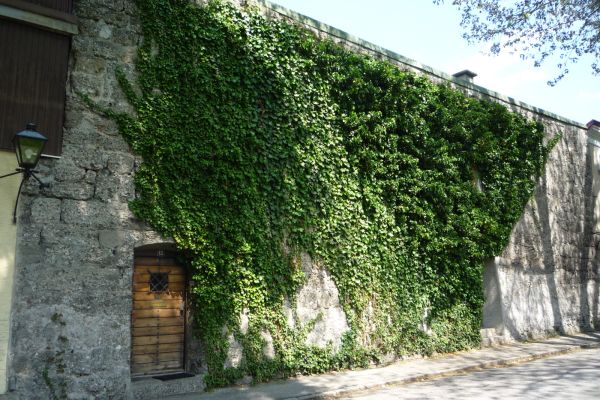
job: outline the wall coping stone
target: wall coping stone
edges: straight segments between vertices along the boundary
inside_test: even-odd
[[[254,0],[260,5],[272,11],[294,20],[302,24],[318,30],[326,34],[349,42],[368,50],[379,54],[387,58],[416,69],[426,74],[431,75],[468,90],[474,91],[484,95],[498,100],[544,116],[578,128],[587,129],[586,125],[551,112],[528,104],[475,84],[460,78],[456,78],[451,75],[401,55],[397,53],[343,31],[312,18],[266,0]]]

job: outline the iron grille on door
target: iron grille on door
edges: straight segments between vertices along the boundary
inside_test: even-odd
[[[158,272],[160,273],[150,273],[150,280],[149,284],[151,292],[156,293],[162,293],[168,291],[169,282],[169,278],[168,273]]]

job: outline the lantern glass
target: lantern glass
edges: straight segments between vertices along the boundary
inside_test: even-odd
[[[35,130],[35,124],[28,124],[26,130],[20,132],[16,134],[13,140],[17,159],[20,168],[33,169],[37,164],[47,141],[46,137]]]

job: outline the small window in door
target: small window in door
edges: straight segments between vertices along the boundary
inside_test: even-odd
[[[150,283],[149,281],[150,288],[151,293],[163,293],[168,291],[169,281],[168,277],[168,273],[158,272],[160,273],[150,273]]]

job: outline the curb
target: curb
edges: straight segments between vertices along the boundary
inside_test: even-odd
[[[485,362],[480,362],[473,365],[468,365],[463,367],[451,368],[441,372],[427,373],[409,377],[393,379],[383,382],[379,382],[367,385],[359,385],[349,386],[344,388],[282,399],[283,400],[324,400],[337,399],[343,396],[369,390],[380,389],[391,386],[399,386],[419,382],[425,382],[441,378],[456,376],[488,369],[508,367],[523,364],[529,362],[576,352],[587,349],[593,349],[600,348],[600,343],[586,344],[572,345],[562,349],[550,351],[502,360],[493,360]]]

